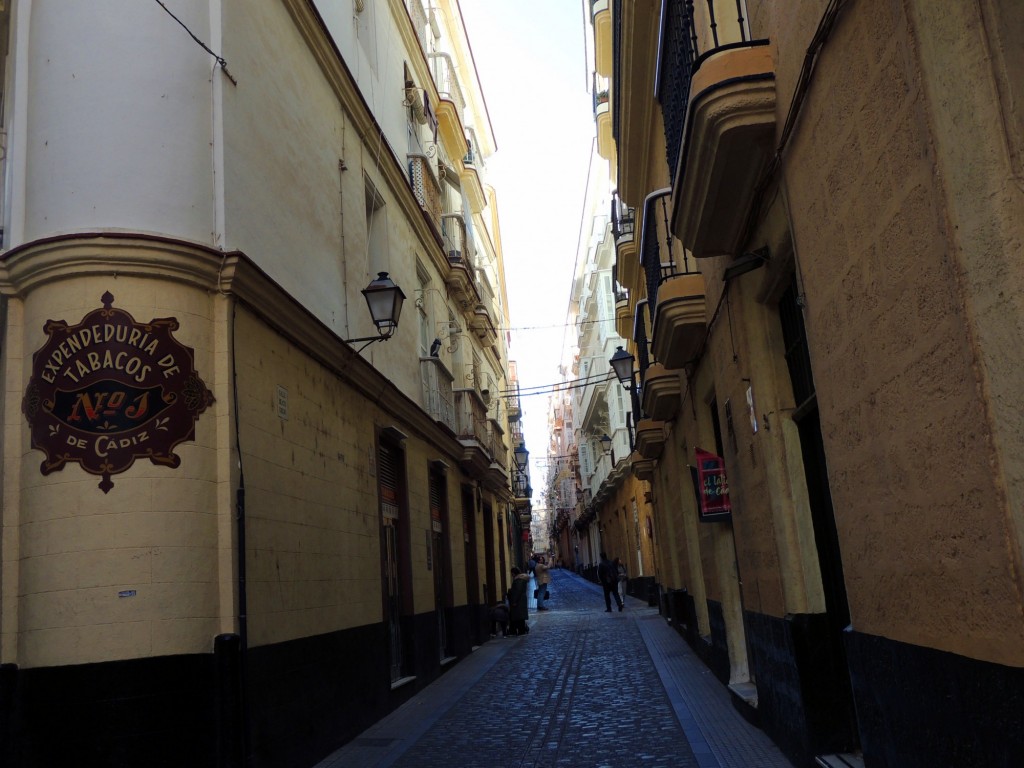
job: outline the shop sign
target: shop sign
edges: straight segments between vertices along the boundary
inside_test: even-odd
[[[695,447],[696,465],[694,472],[696,476],[695,483],[699,505],[699,519],[703,522],[731,519],[731,507],[728,482],[722,457],[703,450]]]
[[[31,428],[31,447],[47,454],[39,469],[44,476],[63,469],[66,464],[76,462],[86,471],[103,477],[98,487],[106,493],[114,486],[110,476],[126,471],[138,459],[147,458],[154,464],[177,468],[181,458],[173,452],[178,444],[194,438],[195,422],[215,399],[194,368],[193,352],[170,335],[180,327],[176,318],[153,319],[148,323],[137,323],[128,312],[111,307],[115,298],[108,292],[101,297],[102,307],[86,314],[78,325],[69,325],[63,320],[48,320],[43,329],[49,340],[33,355],[32,374],[21,406]]]

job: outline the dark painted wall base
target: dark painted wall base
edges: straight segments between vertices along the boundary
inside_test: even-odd
[[[406,673],[415,680],[392,690],[386,626],[378,624],[251,649],[243,660],[236,636],[219,636],[215,641],[216,653],[21,670],[11,664],[0,667],[0,764],[7,768],[44,768],[67,765],[102,768],[222,768],[241,765],[248,730],[248,768],[308,768],[416,694],[453,665],[442,665],[439,635],[435,613],[408,618]],[[460,606],[449,611],[448,654],[460,659],[489,634],[484,606]]]
[[[717,678],[725,685],[729,684],[730,674],[730,666],[725,623],[722,604],[713,600],[706,600],[707,604],[711,634],[711,642],[700,639],[697,644],[698,652]]]
[[[0,721],[6,725],[1,750],[5,766],[35,768],[70,765],[109,768],[214,766],[216,758],[214,654],[177,656],[38,669],[19,669],[7,664],[0,680],[4,688],[0,698],[7,711],[0,713]]]
[[[1024,765],[1024,669],[1003,666],[856,632],[842,632],[846,659],[840,667],[827,617],[823,614],[790,616],[783,619],[747,612],[745,618],[758,692],[758,714],[760,725],[797,766],[814,766],[814,756],[856,745],[858,738],[867,768],[1019,768]],[[684,590],[668,590],[661,602],[663,614],[722,682],[728,683],[728,661],[720,603],[707,601],[712,628],[711,644],[699,636],[693,598]],[[856,706],[856,716],[847,710],[851,697]],[[844,675],[853,686],[843,688]]]
[[[922,768],[936,766],[955,766],[959,768],[1018,768],[1024,765],[1024,669],[999,665],[856,632],[848,632],[846,645],[865,761],[868,768]]]
[[[809,759],[815,755],[847,751],[857,747],[848,676],[838,636],[833,637],[826,614],[790,615],[783,619],[747,611],[745,623],[756,676],[760,725],[797,765],[810,765]]]
[[[405,662],[402,673],[416,679],[391,690],[388,631],[383,623],[252,649],[249,657],[253,768],[305,768],[334,751],[423,689],[451,666],[442,664],[436,615],[432,612],[405,619]],[[482,631],[485,616],[483,606],[462,606],[451,609],[448,653],[460,659],[469,653],[479,636],[490,637]]]

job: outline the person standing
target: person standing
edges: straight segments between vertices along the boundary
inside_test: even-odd
[[[521,572],[519,568],[511,567],[512,583],[508,591],[509,613],[509,635],[520,635],[527,634],[529,630],[526,623],[528,616],[528,586],[530,578],[527,574]]]
[[[618,572],[616,566],[608,558],[605,552],[600,552],[600,562],[598,566],[598,578],[603,588],[606,607],[606,612],[611,612],[611,596],[614,595],[619,611],[623,610],[624,604],[618,593]]]
[[[543,556],[539,556],[535,568],[535,578],[537,587],[536,591],[537,607],[537,611],[545,611],[549,609],[543,606],[547,596],[548,585],[550,582],[550,575],[548,566]]]
[[[617,577],[617,589],[620,600],[620,604],[624,605],[624,601],[626,594],[628,575],[626,567],[623,561],[618,557],[613,560],[616,567]]]

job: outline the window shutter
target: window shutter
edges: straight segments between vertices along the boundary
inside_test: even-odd
[[[440,477],[435,473],[431,473],[429,480],[429,501],[432,530],[435,532],[442,532],[443,483]]]
[[[399,488],[398,475],[398,468],[399,464],[397,452],[392,448],[382,444],[379,448],[378,471],[379,490],[383,515],[387,518],[398,519],[399,515],[399,503],[398,492]]]

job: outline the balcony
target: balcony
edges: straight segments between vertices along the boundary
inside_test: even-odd
[[[641,457],[638,452],[634,452],[630,458],[630,467],[633,474],[638,480],[653,480],[654,468],[654,460]]]
[[[633,241],[635,224],[635,209],[624,204],[616,192],[611,202],[611,213],[612,231],[617,248]]]
[[[663,451],[666,440],[662,422],[651,419],[641,419],[636,426],[635,442],[636,452],[646,459],[657,459]]]
[[[516,470],[512,474],[512,485],[513,495],[517,502],[529,500],[532,492],[530,485],[530,480],[527,473]]]
[[[772,51],[765,40],[751,41],[744,17],[715,19],[713,4],[668,3],[659,56],[661,72],[659,99],[663,112],[673,199],[672,231],[697,258],[737,253],[742,244],[747,216],[761,178],[774,153],[776,99]]]
[[[594,112],[597,131],[597,147],[599,155],[614,164],[616,155],[615,146],[612,130],[612,119],[610,105],[610,95],[607,86],[602,90],[594,90]]]
[[[423,5],[422,0],[407,0],[406,5],[416,33],[421,49],[424,53],[428,50],[427,39],[428,17]]]
[[[648,366],[643,393],[643,410],[650,418],[659,422],[671,421],[675,416],[680,406],[683,390],[680,376],[677,372],[668,370],[662,364],[655,363]],[[645,423],[641,420],[640,425]]]
[[[488,431],[488,447],[493,460],[503,468],[503,476],[508,463],[508,450],[504,435],[504,431],[498,419],[490,418],[487,425]]]
[[[450,263],[458,263],[467,262],[471,267],[475,261],[475,251],[471,240],[467,238],[467,230],[463,213],[447,213],[440,216],[443,246]]]
[[[479,142],[472,127],[468,127],[465,138],[468,150],[463,159],[463,168],[459,174],[459,179],[462,190],[473,214],[481,213],[487,204],[487,199],[484,190],[482,174],[484,165]]]
[[[446,278],[446,283],[451,297],[460,308],[465,311],[479,303],[481,299],[473,276],[474,272],[475,252],[471,241],[468,237],[463,215],[456,213],[441,215],[441,225],[442,241],[450,268]]]
[[[591,0],[591,16],[594,29],[595,61],[595,67],[598,73],[607,77],[611,76],[613,64],[612,35],[611,17],[609,0]]]
[[[617,292],[615,296],[615,326],[616,332],[620,337],[627,338],[632,327],[633,316],[630,307],[629,295],[625,292]]]
[[[468,328],[482,341],[486,344],[492,344],[496,342],[498,337],[497,331],[490,310],[485,303],[477,303],[474,308],[472,314],[468,319]]]
[[[441,219],[442,211],[440,195],[440,186],[429,159],[425,154],[407,154],[410,183],[414,194],[421,208],[439,232],[441,229]]]
[[[436,110],[439,130],[447,146],[457,146],[466,144],[463,123],[466,105],[464,96],[456,72],[456,68],[449,53],[436,52],[428,54],[431,71],[440,99]]]
[[[675,274],[660,285],[653,328],[652,351],[656,359],[662,363],[666,369],[680,369],[696,358],[705,337],[707,328],[707,317],[704,279],[701,274]]]
[[[453,389],[456,421],[456,434],[463,446],[462,464],[465,471],[476,477],[482,477],[488,470],[492,462],[490,436],[488,431],[486,406],[475,388]]]
[[[513,384],[515,392],[507,397],[506,406],[507,418],[510,424],[514,424],[520,421],[522,417],[521,402],[519,391],[518,383]],[[513,438],[513,445],[517,442]]]
[[[433,419],[447,426],[454,432],[457,426],[454,407],[453,384],[453,378],[439,358],[420,358],[423,406]]]

